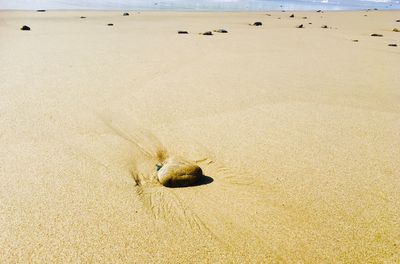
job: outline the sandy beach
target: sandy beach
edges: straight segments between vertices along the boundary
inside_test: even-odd
[[[387,44],[400,44],[400,33],[392,30],[400,27],[400,11],[304,12],[129,12],[130,16],[122,16],[122,12],[90,11],[0,11],[0,263],[400,263],[400,47],[391,47]],[[160,151],[169,156],[178,156],[198,164],[209,179],[207,183],[185,188],[167,188],[155,181],[156,157]],[[221,28],[229,32],[205,36],[198,33]],[[29,25],[31,31],[20,31],[22,25]],[[248,25],[256,21],[264,23],[259,27]],[[187,30],[189,34],[177,34],[177,30]],[[370,37],[375,33],[383,37]]]

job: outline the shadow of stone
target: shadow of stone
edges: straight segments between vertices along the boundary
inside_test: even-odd
[[[207,185],[213,182],[214,181],[212,177],[204,175],[200,179],[191,185],[189,186],[184,186],[166,187],[169,188],[187,188],[194,187],[198,186]]]

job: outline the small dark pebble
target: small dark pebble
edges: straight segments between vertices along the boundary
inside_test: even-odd
[[[221,33],[228,33],[228,31],[224,29],[217,29],[219,30],[214,30],[214,32]]]
[[[359,42],[359,40],[355,39],[356,40],[351,40],[354,42]]]
[[[397,47],[397,44],[388,44],[388,46],[393,47]]]
[[[38,12],[46,12],[46,10],[41,9],[39,10],[35,10]]]
[[[123,12],[123,16],[129,16],[129,13],[125,12],[124,14]]]
[[[321,28],[326,29],[329,27],[327,25],[323,25],[322,27],[321,25]]]
[[[322,12],[324,11],[320,10],[315,11],[318,13],[324,13]]]
[[[378,34],[374,33],[375,34],[371,34],[371,36],[376,37],[383,37],[383,35],[382,34]]]
[[[302,17],[302,19],[307,19],[307,17]]]
[[[86,16],[82,16],[79,18],[84,19],[86,18]]]
[[[29,26],[28,26],[25,25],[21,27],[20,30],[26,31],[30,31],[31,30]]]
[[[399,20],[396,20],[396,22],[400,22],[400,18]]]
[[[290,18],[294,18],[294,14],[292,14],[291,13]]]
[[[304,28],[303,24],[299,24],[301,25],[296,26],[296,28]]]
[[[109,23],[109,24],[106,25],[108,26],[114,26],[114,24],[113,23]]]
[[[253,26],[262,26],[262,22],[255,22],[254,21]]]
[[[400,32],[400,29],[396,28],[395,29],[394,27],[393,32]]]
[[[208,35],[206,36],[212,35],[214,34],[210,31],[206,31],[208,32],[205,32],[201,35]]]
[[[312,23],[310,22],[307,24],[312,25]]]
[[[188,34],[188,31],[178,31],[178,34]]]

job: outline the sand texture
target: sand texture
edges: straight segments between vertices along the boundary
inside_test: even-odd
[[[400,263],[400,47],[388,47],[389,43],[400,44],[400,34],[392,30],[400,27],[400,11],[342,12],[312,12],[226,13],[130,12],[130,16],[122,16],[122,12],[69,11],[27,12],[0,11],[0,263],[331,263]],[[188,188],[166,188],[157,181],[157,162],[177,155],[201,167],[208,181]],[[205,36],[198,33],[226,28],[228,33]],[[29,25],[31,31],[20,31],[22,25]],[[249,26],[256,21],[264,23],[261,27]],[[189,34],[177,34],[177,30],[187,30]],[[371,37],[376,32],[384,37]]]

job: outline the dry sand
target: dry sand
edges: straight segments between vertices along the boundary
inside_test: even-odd
[[[400,48],[388,47],[389,42],[400,44],[400,33],[392,32],[392,28],[399,27],[400,12],[361,12],[295,13],[296,18],[289,18],[290,13],[186,13],[132,12],[128,18],[120,12],[17,12],[1,11],[0,19],[0,263],[49,263],[72,262],[113,263],[187,263],[191,262],[258,263],[263,262],[302,263],[400,263]],[[154,179],[156,153],[160,151],[196,162],[214,182],[193,187],[172,189],[160,186]],[[198,33],[219,28],[227,29],[230,33],[204,37]],[[18,30],[24,23],[33,29],[28,32]],[[248,26],[255,21],[263,21],[263,27]],[[189,30],[189,35],[178,35],[176,30]],[[384,34],[381,38],[369,37],[373,33]],[[304,23],[304,30],[294,27]],[[332,29],[322,29],[326,23]]]

